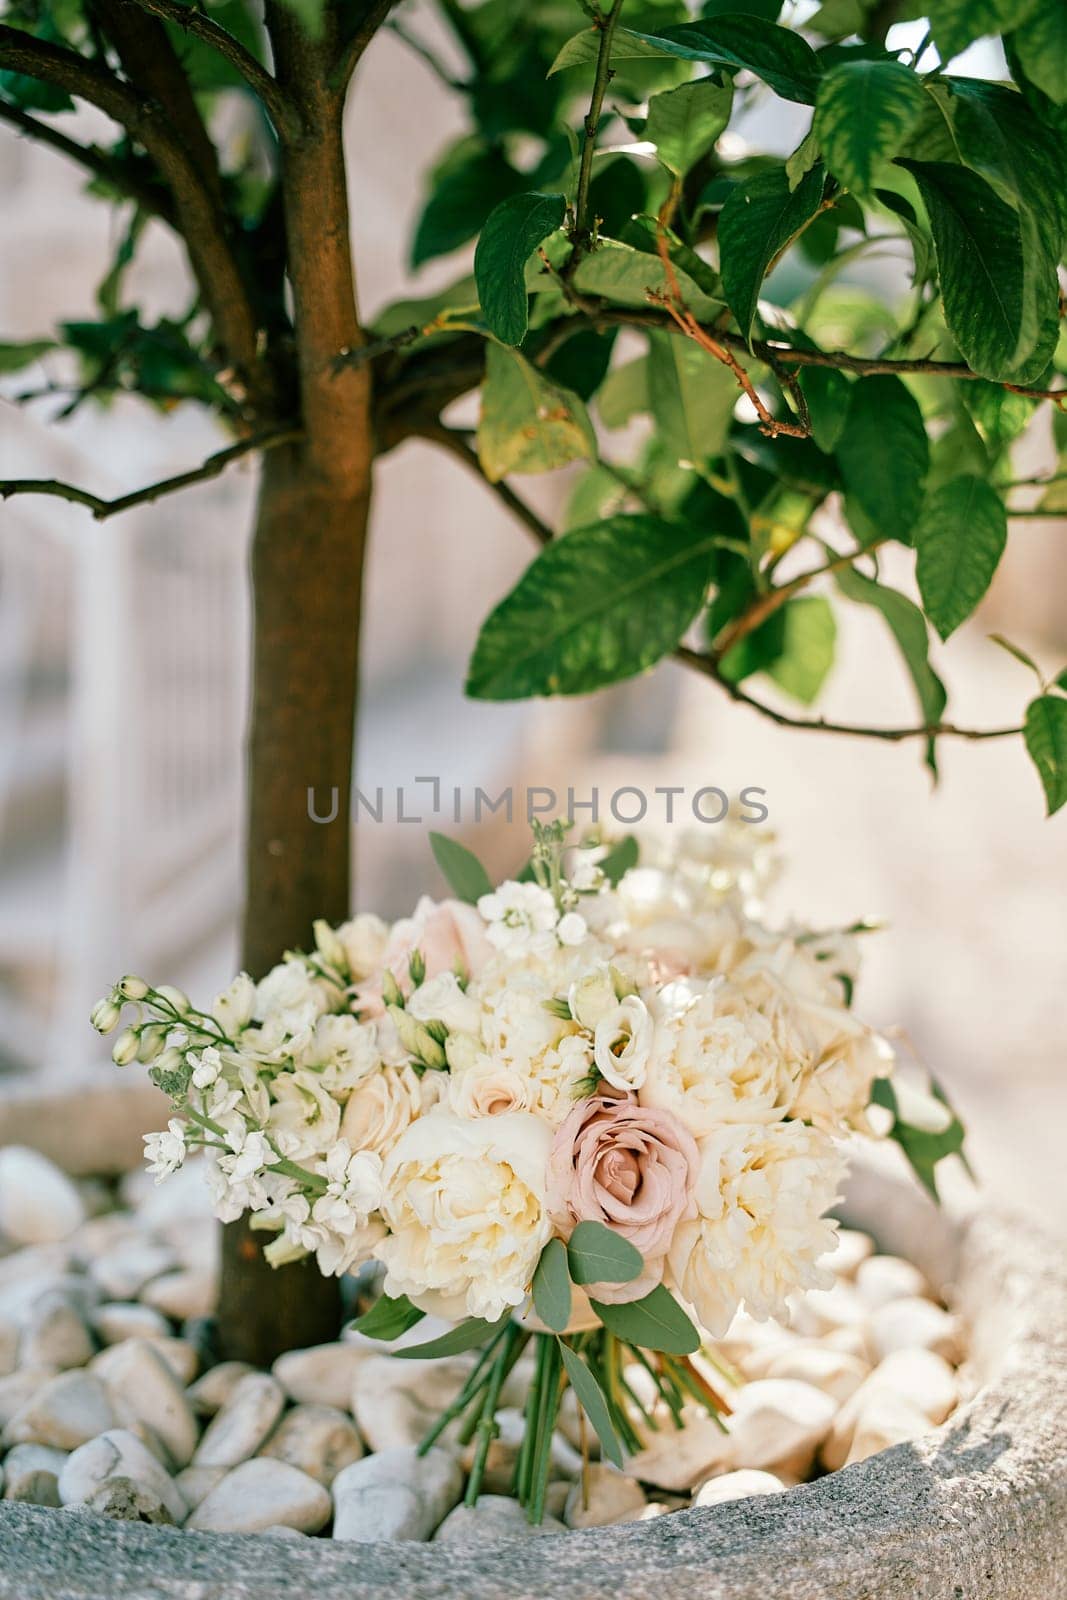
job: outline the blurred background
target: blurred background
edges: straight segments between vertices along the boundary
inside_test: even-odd
[[[608,798],[618,786],[761,787],[788,864],[773,909],[825,926],[879,915],[891,930],[870,940],[858,1005],[874,1023],[902,1026],[970,1123],[975,1169],[992,1192],[1067,1222],[1067,1192],[1051,1130],[1067,1116],[1067,821],[1045,822],[1039,783],[1019,741],[943,745],[941,785],[933,792],[917,748],[778,729],[675,665],[591,699],[495,706],[463,699],[463,672],[481,619],[532,558],[528,536],[462,466],[423,443],[409,443],[380,463],[370,559],[357,782],[368,797],[384,790],[384,822],[356,819],[359,907],[398,916],[421,891],[443,892],[422,827],[395,821],[398,785],[410,814],[467,839],[496,874],[525,859],[521,793],[530,785]],[[136,970],[209,998],[235,970],[248,616],[245,570],[255,470],[244,462],[217,480],[103,523],[62,500],[19,498],[0,507],[0,1070],[7,1081],[62,1082],[115,1070],[85,1021],[92,1001],[121,973]],[[351,207],[363,316],[409,293],[428,294],[464,270],[463,253],[410,274],[406,249],[422,200],[419,176],[462,127],[454,98],[419,58],[387,31],[372,44],[349,109]],[[115,242],[107,207],[85,196],[77,168],[0,130],[0,189],[6,232],[0,272],[0,341],[46,335],[57,320],[88,316]],[[1026,672],[986,639],[1001,627],[1052,673],[1067,661],[1067,532],[1063,518],[1020,522],[984,607],[935,658],[963,724],[1017,723],[1032,687]],[[0,475],[60,477],[108,497],[189,467],[225,442],[194,406],[159,415],[134,399],[55,422],[63,397],[45,396],[24,407],[0,400]],[[820,711],[864,723],[914,720],[911,691],[880,616],[864,607],[839,608],[839,659]],[[188,282],[171,239],[150,225],[129,281],[129,294],[154,315],[184,311]],[[802,109],[769,97],[751,115],[753,142],[785,153],[800,138]],[[514,785],[516,818],[456,828],[449,796],[460,785],[467,820],[476,786],[494,796]],[[1019,442],[1018,476],[1050,470],[1055,458],[1045,424]],[[569,493],[568,472],[522,483],[527,498],[551,519]],[[858,261],[853,277],[906,289],[903,257]],[[1003,69],[989,40],[959,59],[953,70],[997,78]],[[895,27],[889,44],[916,44],[924,23]],[[441,778],[443,812],[431,815],[426,775]],[[906,553],[887,580],[911,590]],[[85,110],[79,134],[93,136],[96,114]]]

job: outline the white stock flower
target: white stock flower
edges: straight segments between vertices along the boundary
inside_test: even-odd
[[[405,1006],[407,1012],[421,1022],[439,1021],[451,1032],[476,1033],[480,1025],[481,1009],[477,1001],[463,990],[454,971],[444,971],[426,981],[411,994]]]
[[[219,1077],[221,1065],[221,1057],[218,1049],[212,1046],[207,1046],[197,1055],[191,1053],[188,1059],[194,1063],[191,1083],[195,1088],[203,1090],[211,1087]]]
[[[211,1006],[212,1015],[230,1038],[234,1039],[251,1021],[256,1001],[256,986],[246,972],[242,972],[235,977],[231,984],[216,997]]]
[[[303,1069],[278,1074],[271,1083],[272,1103],[269,1110],[269,1126],[279,1148],[287,1157],[300,1161],[324,1152],[335,1143],[339,1135],[341,1108],[337,1100],[327,1091],[318,1075],[310,1070]]]
[[[315,1025],[313,1038],[304,1053],[304,1064],[317,1070],[324,1088],[334,1095],[343,1095],[367,1078],[378,1066],[381,1058],[374,1025],[360,1022],[350,1014],[327,1014],[319,1018]]]
[[[524,1299],[542,1249],[552,1230],[545,1208],[546,1165],[552,1136],[542,1119],[521,1112],[468,1120],[442,1110],[412,1125],[385,1162],[383,1215],[391,1230],[377,1250],[387,1270],[385,1289],[390,1295],[408,1294],[416,1304],[453,1318],[469,1315],[495,1320]]]
[[[281,1159],[262,1132],[255,1130],[248,1130],[241,1141],[239,1149],[232,1153],[218,1157],[218,1165],[234,1184],[244,1183]]]
[[[638,1094],[643,1104],[671,1110],[698,1140],[725,1122],[771,1122],[787,1114],[795,1094],[795,1074],[798,1065],[782,1048],[770,1020],[731,991],[721,978],[702,984],[683,982],[668,986],[659,999],[666,1003],[679,991],[682,1001],[679,1010],[668,1009],[657,1023],[645,1081]]]
[[[302,959],[291,957],[272,969],[256,987],[254,1015],[257,1021],[281,1023],[289,1034],[296,1034],[309,1027],[329,1008],[328,986],[313,975]]]
[[[357,1085],[346,1102],[340,1126],[341,1136],[353,1150],[371,1150],[385,1155],[423,1110],[422,1082],[409,1064],[401,1066],[384,1066]],[[426,1079],[436,1078],[437,1074],[426,1073]]]
[[[796,1290],[829,1286],[831,1277],[817,1261],[834,1246],[837,1225],[823,1214],[834,1203],[846,1163],[826,1135],[796,1121],[761,1125],[736,1124],[722,1127],[700,1143],[701,1159],[695,1194],[698,1217],[678,1225],[667,1257],[677,1291],[693,1305],[699,1320],[712,1336],[721,1337],[742,1301],[749,1314],[759,1319],[788,1316],[787,1297]]]
[[[154,1175],[157,1185],[183,1165],[186,1153],[186,1134],[184,1125],[178,1118],[171,1118],[165,1131],[153,1132],[143,1137],[147,1170]]]
[[[594,1035],[594,1061],[602,1076],[607,1082],[623,1091],[638,1091],[645,1083],[654,1034],[654,1024],[646,1006],[638,996],[632,994],[622,1000],[597,1023]]]
[[[561,917],[556,928],[556,935],[561,945],[568,946],[575,946],[581,944],[587,936],[588,929],[584,916],[571,910]]]
[[[346,1238],[365,1226],[373,1212],[379,1208],[382,1198],[382,1161],[379,1154],[365,1149],[354,1154],[346,1140],[342,1139],[331,1147],[320,1166],[327,1181],[326,1191],[315,1200],[312,1206],[312,1221]]]
[[[551,891],[533,883],[508,880],[492,893],[481,896],[477,903],[477,910],[488,925],[487,936],[495,948],[511,958],[550,950],[555,943],[555,929],[560,916]]]

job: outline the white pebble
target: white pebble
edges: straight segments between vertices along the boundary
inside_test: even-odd
[[[59,1476],[59,1495],[62,1505],[87,1504],[106,1480],[118,1477],[130,1479],[160,1500],[175,1522],[182,1522],[187,1512],[186,1504],[178,1488],[158,1460],[131,1431],[123,1429],[111,1429],[88,1441],[70,1455]]]
[[[65,1239],[86,1219],[84,1202],[75,1185],[53,1162],[35,1150],[22,1146],[10,1145],[0,1151],[0,1233],[15,1245],[42,1244]]]
[[[810,1384],[791,1379],[764,1379],[747,1385],[739,1391],[734,1402],[734,1413],[728,1420],[734,1465],[781,1472],[793,1476],[804,1476],[810,1468],[819,1445],[829,1429],[837,1407],[831,1397]]]
[[[116,1344],[131,1338],[167,1338],[171,1333],[170,1323],[157,1311],[136,1301],[122,1302],[108,1302],[99,1306],[91,1315],[91,1326],[104,1345]]]
[[[427,1540],[459,1499],[463,1489],[463,1471],[450,1452],[433,1447],[421,1458],[413,1448],[398,1448],[367,1456],[343,1470],[334,1481],[334,1539],[366,1542],[385,1540]]]
[[[217,1276],[212,1272],[186,1269],[166,1273],[148,1283],[141,1292],[140,1300],[176,1321],[213,1315],[218,1297]]]
[[[433,1536],[434,1542],[462,1545],[481,1545],[488,1541],[495,1543],[510,1539],[522,1539],[566,1531],[564,1524],[552,1515],[546,1515],[540,1524],[530,1524],[524,1507],[508,1495],[486,1494],[479,1496],[473,1506],[459,1505],[446,1516]]]
[[[767,1365],[766,1378],[796,1379],[810,1384],[827,1394],[840,1406],[864,1381],[870,1370],[866,1362],[855,1357],[826,1347],[822,1342],[799,1341],[795,1345],[778,1352]]]
[[[362,1458],[364,1451],[363,1443],[349,1414],[333,1407],[309,1404],[295,1406],[282,1420],[260,1452],[261,1457],[286,1461],[328,1487],[343,1468]]]
[[[272,1371],[291,1399],[296,1402],[325,1404],[346,1410],[350,1408],[356,1374],[369,1353],[356,1343],[336,1342],[286,1352],[273,1363]]]
[[[3,1438],[5,1444],[26,1443],[44,1444],[60,1449],[73,1450],[115,1425],[117,1418],[106,1387],[98,1376],[85,1370],[75,1370],[53,1377],[19,1409],[6,1426]]]
[[[5,1499],[51,1507],[59,1507],[58,1477],[68,1458],[67,1452],[40,1445],[22,1444],[14,1447],[7,1455],[4,1462],[4,1495]]]
[[[418,1445],[436,1421],[442,1408],[448,1405],[458,1393],[470,1369],[470,1362],[458,1359],[430,1360],[372,1356],[365,1359],[356,1374],[351,1401],[351,1407],[361,1434],[370,1448],[377,1452]]]
[[[332,1507],[330,1494],[319,1482],[285,1462],[261,1458],[242,1462],[228,1472],[197,1506],[186,1523],[190,1529],[221,1532],[253,1532],[280,1525],[311,1534],[319,1531],[330,1518]]]
[[[176,1259],[171,1248],[143,1239],[120,1244],[92,1262],[90,1268],[91,1277],[109,1300],[133,1300],[153,1280],[171,1271],[176,1266]]]
[[[853,1464],[894,1445],[914,1439],[929,1431],[931,1425],[919,1408],[900,1396],[886,1392],[870,1396],[860,1411],[844,1465]]]
[[[93,1338],[78,1312],[61,1293],[51,1292],[40,1297],[35,1304],[22,1331],[19,1352],[20,1363],[29,1366],[51,1366],[61,1370],[84,1366],[92,1357],[96,1348]]]
[[[698,1508],[722,1504],[748,1497],[782,1492],[786,1485],[776,1476],[768,1472],[754,1469],[740,1469],[708,1480],[698,1491],[693,1502]]]
[[[869,1325],[872,1343],[880,1360],[897,1351],[918,1347],[930,1350],[951,1362],[960,1354],[960,1327],[955,1316],[927,1299],[910,1297],[894,1300],[872,1312]]]
[[[226,1476],[230,1469],[223,1467],[198,1467],[190,1466],[177,1473],[174,1480],[189,1508],[194,1510],[207,1495]]]
[[[23,1367],[0,1380],[0,1429],[4,1428],[24,1405],[58,1374],[55,1368],[31,1368]]]
[[[10,1375],[17,1367],[20,1338],[19,1329],[13,1321],[0,1317],[0,1378]]]
[[[94,1368],[107,1385],[117,1412],[125,1424],[132,1419],[145,1423],[163,1443],[176,1467],[185,1467],[189,1462],[199,1439],[199,1428],[182,1386],[158,1349],[146,1340],[132,1339],[110,1347],[98,1357]]]
[[[230,1398],[239,1381],[256,1370],[247,1363],[235,1360],[223,1362],[209,1369],[187,1389],[187,1399],[197,1415],[210,1417],[215,1415]]]
[[[209,1424],[192,1458],[196,1466],[235,1466],[253,1456],[273,1430],[285,1406],[285,1394],[277,1380],[266,1374],[254,1373],[238,1381],[230,1398]]]
[[[685,1491],[708,1476],[726,1471],[733,1465],[734,1439],[703,1411],[686,1414],[686,1426],[676,1431],[665,1416],[658,1433],[648,1433],[644,1450],[630,1457],[627,1463],[629,1472],[636,1478],[664,1490]]]
[[[574,1484],[565,1506],[564,1520],[570,1528],[587,1528],[636,1521],[645,1508],[646,1496],[638,1481],[606,1463],[590,1464],[586,1474],[586,1483],[579,1481]]]
[[[854,1278],[861,1263],[873,1254],[874,1242],[870,1235],[860,1231],[841,1227],[838,1231],[836,1248],[821,1259],[820,1264],[832,1271],[840,1278],[848,1279]]]
[[[888,1255],[879,1255],[862,1262],[856,1277],[856,1289],[869,1308],[875,1309],[893,1300],[928,1296],[928,1286],[923,1275],[913,1263],[902,1258]]]

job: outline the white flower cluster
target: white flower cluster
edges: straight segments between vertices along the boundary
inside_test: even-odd
[[[789,1294],[822,1281],[818,1260],[834,1242],[827,1215],[843,1175],[840,1140],[867,1125],[872,1083],[892,1067],[889,1046],[851,1013],[856,940],[765,924],[752,897],[766,882],[774,852],[752,827],[750,845],[732,835],[721,855],[683,849],[661,865],[631,867],[614,881],[602,850],[573,851],[534,881],[508,881],[473,904],[425,900],[393,927],[367,914],[336,928],[318,923],[314,951],[290,954],[258,984],[243,973],[202,1013],[180,992],[127,977],[93,1012],[98,1029],[112,1032],[126,1004],[140,1010],[115,1041],[116,1062],[143,1061],[176,1105],[167,1130],[146,1138],[148,1165],[159,1181],[199,1149],[218,1216],[228,1221],[248,1212],[275,1235],[267,1250],[276,1263],[313,1253],[324,1273],[344,1273],[373,1258],[385,1266],[385,1291],[446,1315],[496,1318],[525,1301],[542,1248],[582,1220],[598,1220],[639,1244],[645,1265],[638,1290],[615,1285],[619,1300],[665,1281],[711,1333],[721,1332],[742,1302],[754,1316],[783,1315]]]

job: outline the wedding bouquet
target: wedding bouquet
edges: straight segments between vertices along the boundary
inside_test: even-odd
[[[845,1139],[872,1131],[872,1102],[929,1182],[933,1159],[958,1145],[958,1124],[940,1099],[912,1114],[889,1080],[892,1049],[850,1010],[862,924],[837,933],[765,925],[757,901],[775,866],[773,845],[751,824],[639,866],[635,843],[567,849],[560,825],[537,830],[532,860],[520,876],[495,888],[470,852],[437,834],[433,846],[457,898],[420,903],[392,927],[366,913],[338,927],[316,924],[314,951],[292,952],[258,984],[243,973],[203,1012],[179,991],[127,976],[93,1011],[94,1025],[110,1033],[129,1002],[139,1015],[117,1035],[115,1062],[142,1061],[175,1105],[167,1130],[146,1136],[148,1166],[160,1181],[198,1147],[220,1220],[248,1214],[273,1236],[265,1252],[275,1265],[311,1254],[327,1275],[380,1268],[381,1292],[355,1325],[367,1336],[393,1340],[430,1312],[456,1325],[438,1338],[396,1352],[425,1358],[477,1351],[465,1382],[424,1445],[450,1425],[476,1446],[467,1502],[477,1498],[503,1384],[531,1340],[535,1355],[514,1489],[535,1521],[542,1517],[553,1426],[567,1384],[611,1461],[642,1447],[653,1406],[680,1425],[695,1404],[716,1415],[725,1410],[701,1341],[723,1334],[740,1305],[757,1318],[786,1316],[793,1292],[827,1285],[836,1225],[827,1215],[843,1182]],[[627,1376],[637,1363],[649,1375],[641,1396]]]

